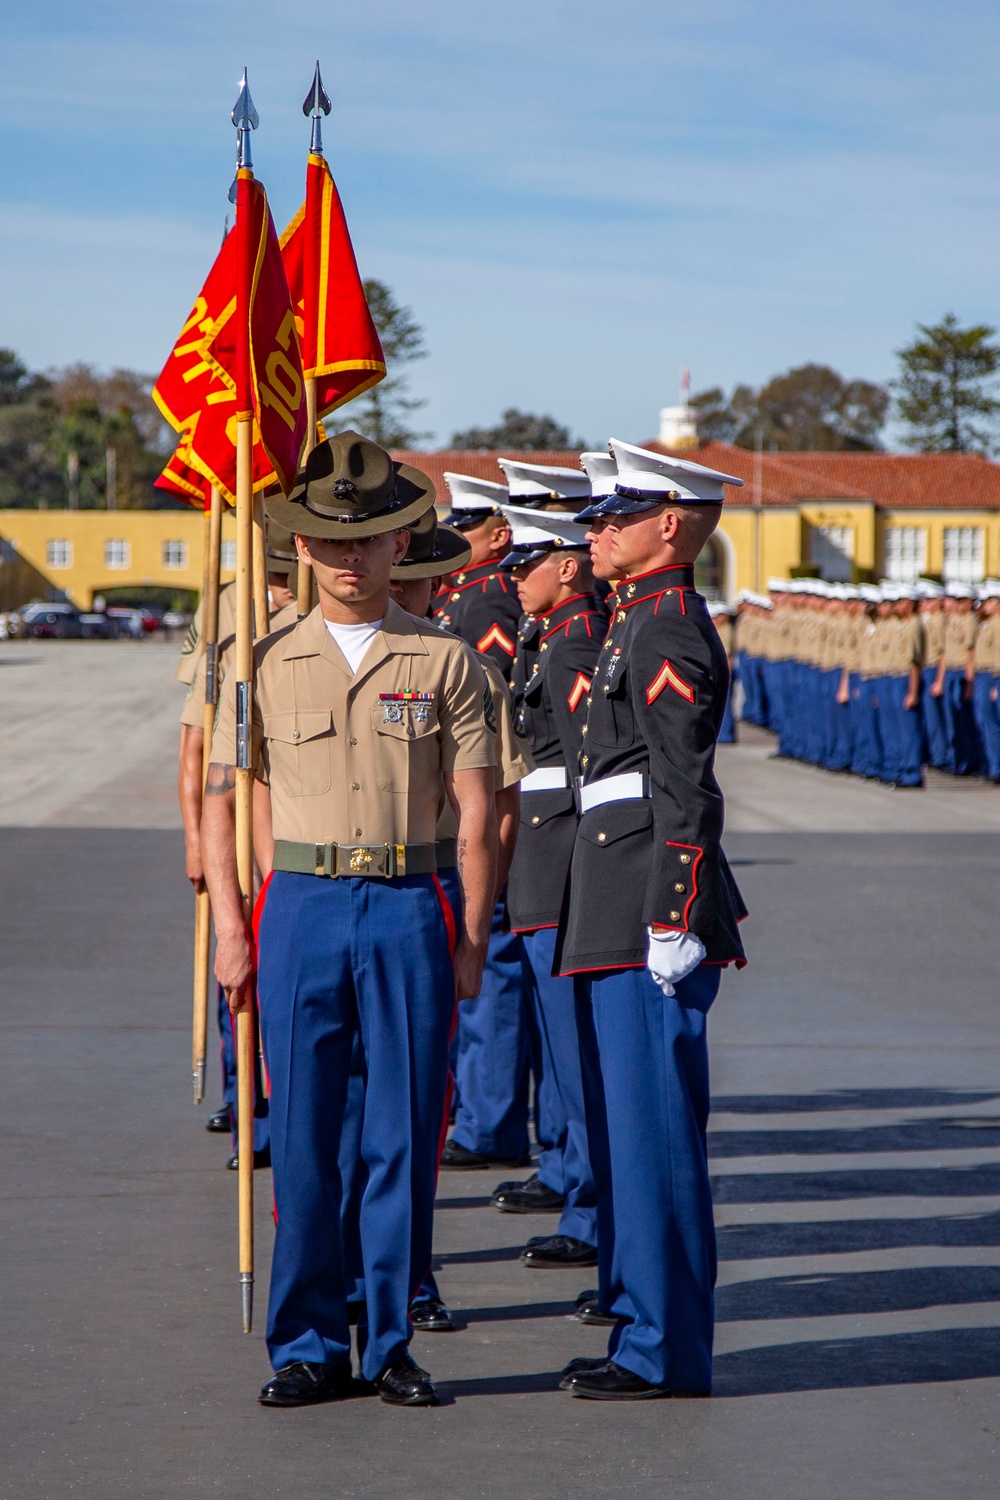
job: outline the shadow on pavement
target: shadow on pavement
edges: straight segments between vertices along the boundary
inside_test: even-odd
[[[953,1106],[957,1108],[1000,1098],[1000,1092],[993,1090],[922,1088],[848,1089],[809,1094],[773,1095],[735,1095],[714,1097],[712,1103],[713,1110],[750,1114],[795,1113],[811,1113],[838,1110],[924,1108]]]
[[[457,1325],[460,1318],[463,1326],[473,1323],[516,1321],[537,1318],[566,1317],[572,1315],[574,1308],[573,1301],[561,1301],[469,1309],[453,1314]]]
[[[840,1254],[862,1251],[929,1246],[994,1247],[1000,1245],[1000,1210],[982,1214],[966,1214],[944,1217],[856,1219],[725,1226],[717,1231],[719,1259],[727,1261],[748,1260],[776,1257]]]
[[[1000,1266],[952,1266],[849,1273],[817,1273],[732,1284],[717,1289],[716,1314],[719,1321],[729,1322],[764,1319],[780,1319],[852,1314],[865,1314],[1000,1301]]]
[[[1000,1118],[979,1116],[966,1118],[936,1118],[860,1128],[807,1130],[717,1131],[709,1134],[709,1155],[712,1160],[748,1156],[871,1153],[895,1151],[928,1151],[994,1147],[1000,1145]]]
[[[954,1168],[895,1168],[725,1175],[713,1176],[712,1183],[715,1203],[731,1204],[824,1201],[890,1196],[937,1197],[1000,1195],[1000,1163],[979,1166]]]
[[[439,1394],[445,1403],[449,1396],[459,1399],[475,1396],[493,1396],[540,1393],[557,1390],[562,1370],[550,1372],[445,1381],[438,1383]]]
[[[929,1332],[779,1345],[721,1355],[714,1360],[713,1390],[716,1397],[730,1397],[980,1379],[1000,1376],[1000,1339],[995,1328],[964,1328]]]

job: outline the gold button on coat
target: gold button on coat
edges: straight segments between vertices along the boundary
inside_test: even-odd
[[[670,917],[672,921],[680,921],[680,912],[675,910],[670,911]]]

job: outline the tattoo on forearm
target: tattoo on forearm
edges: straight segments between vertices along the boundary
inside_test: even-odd
[[[457,864],[460,880],[464,875],[464,867],[467,850],[467,839],[464,837],[460,837],[457,842]]]
[[[210,763],[205,786],[205,796],[218,796],[225,795],[235,789],[236,771],[235,766]]]

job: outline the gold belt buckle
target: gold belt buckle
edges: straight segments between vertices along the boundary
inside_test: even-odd
[[[349,868],[351,873],[355,875],[364,875],[369,873],[369,869],[375,858],[375,851],[369,847],[361,846],[353,848],[349,856]]]

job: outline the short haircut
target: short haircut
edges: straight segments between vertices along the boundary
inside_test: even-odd
[[[669,505],[669,509],[678,515],[681,521],[682,533],[685,546],[689,544],[695,556],[700,553],[705,544],[718,527],[722,514],[722,505],[695,504],[687,505],[678,503]]]

